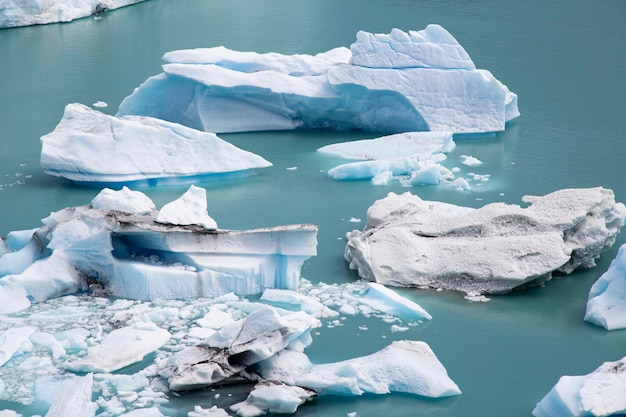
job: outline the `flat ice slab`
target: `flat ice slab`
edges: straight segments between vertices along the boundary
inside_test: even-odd
[[[224,294],[232,292],[242,295],[261,293],[267,288],[298,289],[302,263],[317,252],[317,227],[313,225],[289,225],[239,231],[211,228],[212,224],[207,224],[206,197],[204,190],[194,186],[175,206],[178,216],[165,215],[159,219],[159,213],[145,195],[125,188],[117,192],[105,188],[93,201],[92,205],[68,208],[53,213],[43,221],[44,226],[31,232],[29,239],[0,256],[0,266],[6,257],[6,269],[13,272],[0,277],[0,314],[6,314],[25,309],[33,302],[39,302],[57,296],[76,293],[90,287],[112,296],[143,300],[162,299],[186,299]],[[30,259],[30,264],[23,268],[16,268],[11,262],[23,263],[23,259]],[[11,257],[11,253],[29,252],[27,257]],[[40,248],[32,254],[32,247]]]
[[[201,176],[223,177],[253,174],[256,168],[268,167],[272,164],[256,154],[242,150],[211,133],[198,131],[181,125],[149,117],[128,116],[124,117],[110,116],[80,104],[68,104],[65,109],[64,115],[54,131],[42,137],[41,164],[46,173],[80,183],[112,184],[117,183],[152,185],[168,181],[185,182]]]
[[[285,55],[274,53],[263,54],[233,51],[222,47],[175,51],[165,54],[164,72],[147,80],[120,104],[119,115],[146,115],[178,123],[209,132],[227,132],[313,128],[357,129],[389,133],[412,131],[444,131],[456,133],[479,133],[505,130],[505,122],[518,117],[517,96],[487,70],[477,69],[466,51],[445,29],[438,25],[429,25],[424,30],[405,32],[394,28],[390,34],[376,34],[360,31],[350,48],[340,47],[318,55]]]
[[[585,320],[589,322],[605,328],[608,330],[626,329],[626,243],[620,247],[616,258],[612,262],[607,271],[599,277],[590,290],[585,316]]]
[[[474,293],[504,293],[520,286],[549,280],[553,271],[568,273],[579,267],[593,267],[603,250],[613,244],[626,216],[626,209],[622,203],[616,203],[612,190],[600,188],[584,189],[564,189],[541,197],[525,196],[523,200],[530,207],[495,203],[476,209],[423,200],[408,193],[400,195],[390,193],[386,198],[376,201],[368,210],[364,230],[348,232],[345,258],[362,278],[386,285],[438,288]]]
[[[25,2],[18,0],[7,0],[2,2],[0,9],[0,28],[16,27],[61,22],[67,22],[99,13],[137,3],[144,0],[37,0]]]
[[[620,416],[626,414],[626,357],[614,362],[606,362],[590,374],[579,376],[563,376],[545,397],[537,404],[532,413],[536,417],[583,417]]]

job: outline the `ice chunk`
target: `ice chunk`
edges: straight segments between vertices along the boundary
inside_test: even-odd
[[[204,409],[199,406],[195,406],[193,411],[188,413],[188,417],[230,417],[230,415],[224,410],[215,406],[214,406],[209,409]]]
[[[482,165],[482,161],[472,156],[466,155],[460,155],[461,159],[462,159],[461,163],[465,165],[473,167],[473,166],[477,166]]]
[[[208,296],[217,296],[233,292],[242,295],[261,293],[267,288],[298,289],[300,270],[305,260],[316,253],[317,226],[311,225],[291,225],[240,231],[208,228],[195,224],[173,225],[168,222],[207,224],[206,199],[202,189],[191,188],[190,199],[184,198],[175,203],[179,213],[185,213],[184,219],[178,221],[170,214],[164,216],[169,224],[157,223],[159,214],[145,195],[139,196],[127,189],[117,192],[105,190],[93,200],[93,206],[65,208],[43,219],[44,226],[31,233],[31,244],[45,249],[24,270],[0,277],[0,314],[7,314],[25,309],[32,303],[90,288],[120,297],[145,300],[158,298],[167,299],[187,299]],[[5,257],[11,257],[14,252],[9,251],[0,256],[0,265]],[[13,264],[9,271],[17,269]]]
[[[338,313],[311,297],[304,295],[292,290],[272,289],[265,289],[261,297],[261,300],[277,303],[282,303],[296,305],[303,311],[317,318],[325,318],[338,316]]]
[[[323,54],[287,56],[273,53],[265,54],[231,51],[223,47],[169,52],[165,57],[164,72],[147,80],[121,103],[118,115],[142,115],[155,117],[211,132],[227,132],[305,128],[359,129],[391,133],[410,131],[446,131],[458,133],[494,132],[504,130],[506,122],[518,116],[517,96],[485,70],[477,70],[466,52],[445,29],[437,25],[429,25],[425,30],[406,33],[394,28],[389,35],[360,32],[350,50],[339,48]]]
[[[140,325],[135,325],[114,330],[105,337],[101,344],[89,348],[87,355],[74,362],[68,363],[67,368],[77,372],[112,372],[142,360],[147,355],[153,352],[165,344],[171,336],[168,331],[157,327],[152,323],[147,323]]]
[[[30,336],[35,332],[35,329],[31,327],[19,327],[15,328],[11,328],[6,330],[0,334],[0,367],[9,361],[20,349],[24,343],[30,343],[29,340]]]
[[[120,415],[120,417],[164,417],[164,416],[159,410],[159,409],[155,407],[150,407],[152,408],[136,409],[131,411],[127,413]]]
[[[240,417],[255,417],[269,413],[286,414],[291,414],[295,413],[298,407],[305,402],[315,396],[315,392],[299,387],[264,381],[257,384],[250,393],[245,401],[231,405],[230,409],[236,412]]]
[[[184,126],[149,117],[117,117],[106,115],[81,104],[68,104],[62,119],[54,131],[42,137],[41,165],[46,173],[81,183],[126,183],[154,185],[160,182],[187,182],[205,175],[222,175],[226,174],[249,175],[256,169],[273,165],[259,156],[240,149],[211,133],[198,131]]]
[[[95,416],[98,407],[96,403],[91,400],[92,396],[93,382],[93,374],[90,373],[83,377],[77,378],[67,385],[59,394],[51,405],[45,417],[86,417]]]
[[[110,210],[121,211],[133,214],[142,215],[147,215],[157,210],[154,204],[145,194],[140,192],[131,190],[125,186],[120,190],[116,191],[108,188],[101,190],[97,196],[92,200],[91,204],[94,209],[101,210]]]
[[[500,203],[490,204],[476,210],[426,201],[408,193],[398,195],[391,193],[385,198],[374,203],[368,210],[366,224],[363,231],[353,231],[348,234],[345,256],[351,268],[357,270],[362,278],[387,285],[441,288],[475,293],[503,293],[530,283],[540,283],[550,279],[553,271],[568,273],[579,267],[592,267],[604,249],[613,245],[626,216],[626,209],[623,204],[615,202],[613,191],[599,187],[587,189],[568,189],[557,191],[542,197],[523,197],[524,201],[531,204],[528,208]]]
[[[78,1],[74,0],[38,0],[26,2],[18,0],[8,0],[3,2],[0,11],[0,28],[14,27],[61,22],[66,22],[85,17],[137,3],[144,0],[82,0]]]
[[[613,416],[622,415],[626,413],[626,370],[626,357],[614,362],[606,362],[590,374],[579,376],[563,376],[552,389],[537,405],[531,414],[536,417],[564,417]]]
[[[427,319],[428,320],[432,319],[431,315],[419,305],[408,299],[401,296],[392,290],[378,283],[368,283],[369,288],[365,296],[360,299],[359,301],[372,307],[380,311],[409,320]]]
[[[161,208],[155,222],[178,225],[200,225],[207,229],[217,229],[217,223],[208,215],[207,210],[206,189],[192,185],[179,199],[167,204]]]
[[[589,322],[605,328],[609,330],[622,329],[626,328],[626,243],[620,247],[616,257],[612,262],[607,271],[599,277],[590,290],[584,319]]]

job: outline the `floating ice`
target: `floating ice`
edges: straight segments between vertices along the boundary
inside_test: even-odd
[[[346,259],[362,278],[388,285],[439,288],[475,293],[503,293],[524,285],[543,282],[550,279],[553,271],[568,273],[579,267],[593,267],[603,250],[613,244],[626,216],[626,209],[623,204],[615,202],[613,191],[599,187],[587,189],[565,189],[540,197],[524,196],[523,201],[531,204],[528,208],[500,203],[489,204],[479,209],[473,209],[423,200],[408,193],[398,195],[391,193],[385,198],[377,201],[368,210],[366,224],[363,231],[353,231],[347,234]]]
[[[86,1],[80,0],[39,0],[26,2],[18,0],[8,0],[2,2],[0,9],[0,28],[24,26],[62,22],[67,22],[99,13],[137,3],[144,0],[90,0]]]
[[[468,155],[461,155],[461,159],[462,159],[461,163],[468,166],[477,166],[482,165],[482,161],[472,156]]]
[[[62,390],[51,405],[45,417],[84,417],[95,416],[98,407],[96,403],[92,402],[93,374],[89,372],[86,376],[75,379]]]
[[[594,284],[590,290],[585,316],[584,320],[610,330],[621,329],[626,329],[626,243],[620,247],[616,258],[612,262],[608,269]]]
[[[417,304],[408,299],[401,296],[392,290],[384,286],[377,283],[368,283],[369,288],[366,294],[359,301],[376,309],[392,315],[401,317],[410,320],[414,320],[425,319],[429,320],[433,318],[427,311]]]
[[[273,165],[259,156],[240,149],[211,133],[198,131],[184,126],[149,117],[117,117],[106,115],[81,104],[68,104],[62,119],[53,132],[42,137],[41,165],[46,173],[80,183],[128,183],[153,185],[163,182],[184,182],[202,176],[212,175],[231,176],[249,175],[256,169]]]
[[[31,233],[32,244],[17,245],[17,251],[30,251],[27,258],[33,262],[25,268],[10,265],[5,269],[16,272],[0,278],[0,315],[22,310],[31,304],[62,295],[76,293],[89,287],[102,287],[101,291],[114,296],[136,299],[175,298],[184,299],[225,294],[233,291],[240,294],[262,293],[265,288],[297,289],[302,263],[316,252],[317,227],[313,225],[293,225],[241,231],[218,229],[207,229],[203,226],[162,224],[157,222],[159,212],[149,210],[153,205],[129,190],[125,189],[116,193],[106,189],[94,199],[94,204],[102,209],[85,206],[62,209],[43,220],[44,226]],[[185,221],[205,223],[208,216],[200,213],[203,205],[197,200],[201,194],[192,189],[191,208],[178,205],[180,213],[185,213]],[[17,252],[7,252],[0,257],[0,266],[3,258]],[[171,214],[164,218],[172,220]]]
[[[188,417],[231,417],[225,410],[221,409],[216,406],[214,406],[209,409],[204,409],[199,406],[195,406],[193,411],[188,413]]]
[[[147,355],[153,352],[165,344],[171,336],[169,331],[156,327],[153,323],[139,325],[133,325],[115,330],[107,335],[101,343],[90,348],[86,356],[76,361],[67,364],[67,368],[77,372],[112,372],[142,360]]]
[[[599,417],[625,415],[626,409],[626,357],[614,362],[606,362],[590,374],[579,376],[563,376],[552,389],[537,405],[531,414],[536,417]]]
[[[504,130],[506,122],[518,116],[517,97],[488,71],[477,69],[461,45],[440,25],[430,25],[421,31],[408,33],[395,29],[388,35],[359,32],[351,49],[339,48],[315,56],[305,55],[287,56],[275,53],[261,54],[232,51],[223,47],[176,51],[165,54],[164,72],[147,80],[120,104],[119,115],[135,114],[156,117],[210,132],[226,132],[304,128],[358,129],[394,133],[408,131],[448,131],[458,133],[494,132]]]
[[[335,317],[339,314],[320,302],[311,297],[304,295],[292,290],[272,289],[265,289],[260,299],[268,302],[289,304],[294,305],[314,317],[319,318]]]
[[[207,229],[217,229],[216,221],[208,215],[207,210],[206,189],[192,185],[180,198],[162,207],[155,221],[159,223],[178,225],[200,225]]]
[[[241,417],[254,417],[267,414],[268,413],[291,414],[295,413],[298,407],[305,402],[315,396],[315,392],[300,387],[264,381],[255,386],[245,401],[233,405],[229,408],[234,411]]]
[[[35,329],[31,327],[18,327],[5,330],[0,336],[0,367],[10,360],[19,351],[23,344],[30,343],[29,340],[30,336],[35,332]]]

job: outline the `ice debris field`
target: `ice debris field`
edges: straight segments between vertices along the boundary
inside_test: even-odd
[[[317,252],[317,226],[308,223],[226,231],[207,212],[206,190],[192,185],[182,197],[158,209],[145,194],[124,187],[117,191],[105,187],[88,205],[61,209],[42,220],[43,226],[12,232],[0,240],[0,399],[34,407],[49,417],[92,416],[163,417],[181,393],[201,389],[211,393],[230,383],[244,383],[248,388],[240,399],[220,402],[209,409],[196,405],[187,417],[291,413],[318,396],[401,393],[437,399],[462,394],[427,342],[399,339],[370,354],[329,363],[316,363],[305,353],[320,326],[339,327],[347,317],[359,315],[380,319],[395,333],[434,319],[425,309],[384,285],[456,290],[472,301],[488,301],[484,294],[503,293],[550,280],[552,273],[592,267],[603,251],[613,245],[626,216],[626,209],[607,188],[565,189],[541,197],[525,196],[528,207],[495,203],[476,209],[423,200],[413,194],[392,194],[369,207],[364,229],[348,232],[345,259],[365,280],[343,285],[314,284],[300,277],[303,263]],[[335,180],[369,179],[378,186],[397,180],[406,185],[446,183],[466,191],[470,182],[442,164],[455,146],[454,136],[502,132],[508,122],[518,117],[517,96],[486,70],[478,69],[462,46],[440,25],[430,25],[421,31],[392,30],[390,34],[358,33],[356,43],[312,56],[232,51],[223,47],[168,52],[162,73],[148,79],[122,102],[114,117],[78,104],[68,104],[56,129],[42,138],[41,164],[46,173],[82,184],[153,185],[170,182],[190,182],[212,174],[221,178],[253,174],[255,169],[271,167],[271,162],[221,140],[216,133],[315,128],[352,129],[382,133],[380,138],[324,146],[319,152],[348,160],[327,172]],[[536,417],[602,416],[626,414],[624,359],[603,364],[589,376],[563,376],[532,412]],[[624,248],[590,291],[585,320],[610,330],[624,328]],[[26,10],[12,2],[0,10],[0,25],[15,26],[68,20],[128,3],[102,3],[68,11],[53,2]],[[471,168],[482,165],[480,159],[462,154],[460,163]],[[4,410],[0,417],[19,416],[17,412]]]

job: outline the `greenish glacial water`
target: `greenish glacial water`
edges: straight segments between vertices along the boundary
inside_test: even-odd
[[[391,29],[418,30],[433,22],[443,25],[466,49],[478,67],[487,69],[519,96],[520,117],[494,137],[458,140],[445,165],[461,167],[460,176],[467,173],[490,174],[490,180],[464,193],[445,186],[402,187],[397,184],[374,187],[369,181],[336,182],[324,173],[338,161],[314,151],[332,142],[375,137],[362,132],[308,131],[229,134],[219,136],[274,163],[256,176],[224,182],[197,184],[207,189],[209,212],[221,227],[239,229],[294,223],[319,224],[318,256],[307,261],[301,275],[312,282],[347,283],[359,279],[343,259],[344,233],[364,225],[347,221],[352,217],[364,219],[367,207],[390,192],[413,192],[422,198],[475,207],[492,202],[520,203],[522,195],[542,195],[561,188],[601,186],[614,189],[617,201],[626,202],[626,76],[626,2],[621,0],[485,1],[336,0],[268,1],[150,0],[140,4],[71,23],[0,30],[0,234],[40,226],[40,219],[64,207],[87,204],[100,191],[44,175],[39,165],[40,137],[54,129],[67,103],[78,102],[89,105],[100,100],[110,104],[104,111],[114,115],[120,102],[147,78],[160,72],[162,54],[172,50],[223,45],[234,50],[313,54],[339,46],[350,46],[358,29],[387,34]],[[488,303],[469,303],[461,294],[403,289],[398,292],[425,307],[434,320],[403,332],[391,332],[389,323],[373,318],[347,316],[342,325],[318,328],[308,352],[314,362],[336,361],[372,353],[396,339],[426,340],[464,394],[439,401],[404,395],[320,398],[300,408],[295,416],[343,416],[356,410],[358,416],[506,417],[529,416],[534,407],[562,375],[588,374],[602,363],[626,356],[626,331],[608,332],[582,321],[589,288],[606,269],[626,237],[623,231],[613,248],[604,254],[595,268],[550,281],[547,285],[492,298]],[[233,387],[218,399],[204,391],[171,400],[164,413],[183,416],[194,406],[228,405],[229,398],[245,395]],[[142,190],[160,206],[178,197],[187,187],[164,187]],[[472,155],[485,163],[477,168],[461,166],[459,155]],[[0,407],[18,410],[25,416],[42,411],[5,402]]]

